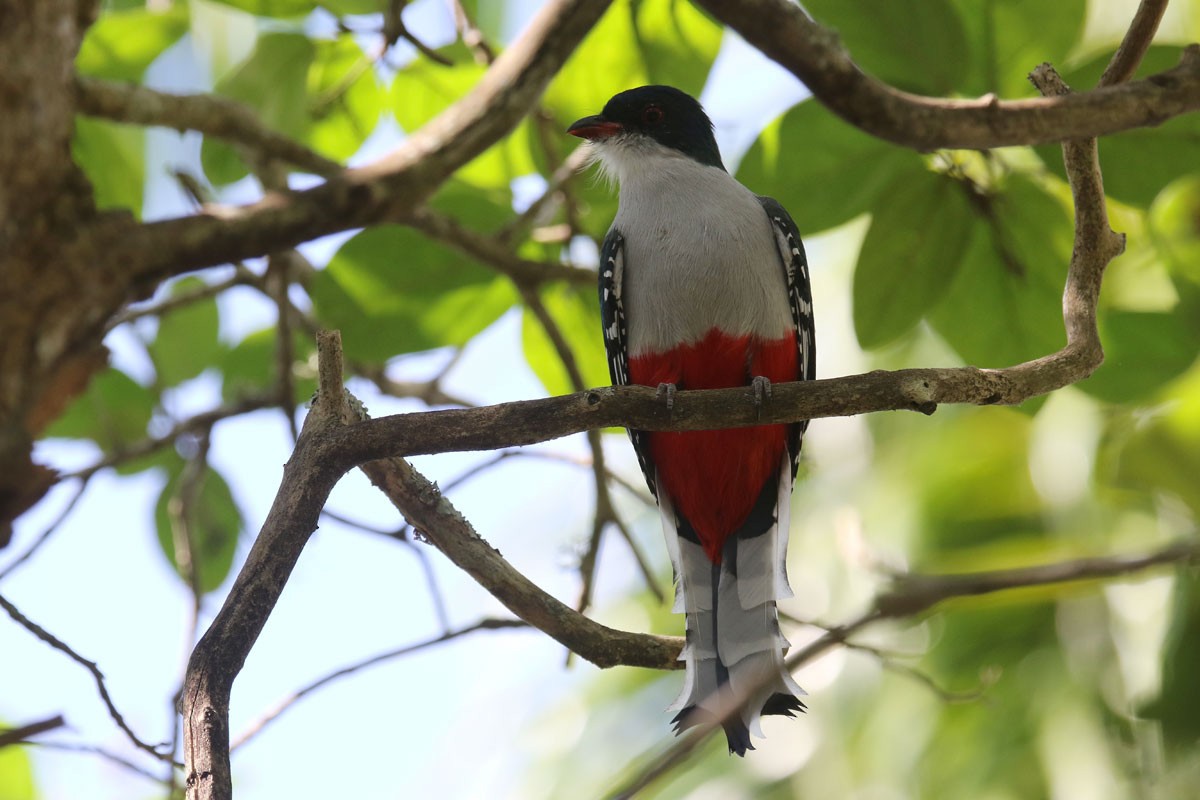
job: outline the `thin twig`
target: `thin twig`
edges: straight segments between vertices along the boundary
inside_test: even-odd
[[[1128,29],[1117,51],[1110,61],[1098,82],[1098,87],[1111,86],[1128,81],[1135,73],[1151,43],[1168,5],[1168,0],[1142,0]]]
[[[446,632],[451,629],[447,608],[431,562],[423,549],[406,534],[410,527],[406,524],[398,530],[386,530],[355,521],[343,515],[323,509],[320,516],[367,533],[385,537],[401,543],[410,549],[417,561],[425,581],[439,626]]]
[[[531,227],[539,224],[553,215],[557,205],[569,200],[568,185],[586,166],[590,156],[588,145],[581,145],[574,150],[551,174],[544,192],[520,214],[504,226],[496,235],[498,239],[504,242],[516,241]]]
[[[451,0],[455,18],[456,28],[463,44],[471,50],[477,63],[489,66],[495,61],[495,50],[487,41],[483,33],[468,13],[461,0]]]
[[[82,477],[75,494],[58,515],[35,539],[28,548],[0,570],[0,582],[9,575],[21,565],[29,560],[50,538],[75,508],[81,499],[87,488],[89,477]]]
[[[518,287],[525,288],[552,281],[565,281],[574,285],[592,287],[598,281],[595,270],[555,262],[530,260],[516,255],[508,246],[503,236],[489,237],[469,229],[450,216],[422,207],[401,221],[419,231],[476,259],[481,263],[510,278]]]
[[[847,644],[850,636],[882,619],[911,617],[952,599],[1045,585],[1129,576],[1157,567],[1190,563],[1200,560],[1200,540],[1188,539],[1147,554],[1132,556],[1121,555],[1073,560],[1024,568],[957,575],[906,575],[897,577],[891,589],[877,597],[871,608],[845,625],[828,629],[815,640],[789,654],[785,662],[788,669],[793,671],[835,647]],[[655,756],[612,794],[613,798],[630,798],[681,763],[710,736],[721,728],[722,721],[742,712],[739,703],[731,702],[723,705],[715,718],[696,727]],[[754,696],[755,691],[748,691],[746,696]]]
[[[582,584],[576,611],[584,612],[591,602],[600,543],[606,524],[613,523],[621,530],[623,537],[632,549],[637,563],[650,590],[661,603],[663,596],[653,573],[615,509],[609,493],[601,431],[594,429],[587,432],[587,440],[591,451],[596,503],[593,526],[588,545],[579,567]],[[582,391],[586,386],[574,352],[536,290],[523,288],[522,296],[549,339],[575,390]]]
[[[56,716],[32,723],[28,723],[15,728],[6,728],[0,729],[0,748],[18,744],[26,743],[34,737],[62,727],[66,724],[62,715]]]
[[[466,627],[448,631],[436,637],[415,644],[384,652],[334,671],[310,683],[290,694],[257,719],[249,724],[231,744],[230,751],[235,751],[259,734],[272,722],[305,697],[331,683],[364,670],[479,631],[524,628],[528,627],[527,622],[511,619],[485,619]]]
[[[157,784],[165,784],[162,779],[147,769],[101,747],[83,744],[61,742],[31,741],[25,745],[56,751],[94,755]]]
[[[428,59],[442,66],[452,66],[453,62],[448,58],[427,45],[409,31],[402,18],[402,13],[409,0],[390,0],[384,9],[383,20],[383,33],[385,49],[389,48],[402,38],[410,44]]]
[[[843,641],[845,649],[858,651],[874,656],[882,668],[896,673],[912,680],[924,686],[942,702],[948,704],[965,704],[975,702],[981,699],[996,681],[986,673],[978,686],[971,690],[955,692],[942,686],[930,675],[912,666],[899,662],[896,655],[875,647],[852,641]]]
[[[173,759],[171,755],[160,752],[156,747],[145,742],[131,729],[115,705],[108,690],[105,678],[95,663],[83,657],[65,643],[29,619],[4,597],[0,594],[0,605],[12,619],[36,637],[54,649],[60,651],[89,671],[95,681],[99,694],[111,717],[120,729],[137,748],[159,760],[169,762]]]
[[[255,285],[260,278],[242,264],[237,264],[233,276],[222,281],[202,286],[190,291],[171,296],[157,303],[128,309],[113,317],[106,325],[106,333],[121,325],[149,316],[160,317],[173,311],[219,295],[229,289],[237,286]]]
[[[89,466],[61,476],[60,481],[75,478],[86,480],[100,470],[119,465],[150,454],[174,443],[179,437],[187,434],[206,435],[221,421],[272,406],[276,400],[273,395],[252,395],[198,414],[178,422],[166,433],[123,446]]]

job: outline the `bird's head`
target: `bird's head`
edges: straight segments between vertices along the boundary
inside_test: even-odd
[[[579,119],[566,129],[568,133],[593,142],[602,160],[612,150],[637,150],[652,142],[682,154],[702,164],[724,169],[714,135],[712,123],[699,102],[681,90],[669,86],[651,85],[621,92],[609,100],[600,114]]]

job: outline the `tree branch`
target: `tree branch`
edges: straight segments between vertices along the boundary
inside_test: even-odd
[[[973,101],[924,97],[899,91],[862,72],[843,48],[836,33],[809,18],[799,6],[786,0],[697,0],[700,5],[802,81],[821,103],[850,123],[879,138],[922,151],[944,148],[978,149],[1052,142],[1099,136],[1138,127],[1154,126],[1173,116],[1200,109],[1200,46],[1187,47],[1179,66],[1137,82],[1103,86],[1095,90],[1063,97],[1002,101],[990,95]],[[1121,74],[1131,73],[1123,56],[1118,69]]]
[[[0,748],[25,743],[30,739],[43,733],[61,728],[66,724],[64,718],[60,715],[13,728],[0,729]]]
[[[255,721],[251,722],[231,745],[231,751],[238,749],[262,732],[268,725],[305,697],[331,683],[369,668],[480,631],[527,628],[527,624],[520,620],[486,618],[466,627],[447,631],[440,635],[425,641],[384,652],[334,671],[314,681],[291,693]]]
[[[1168,5],[1168,0],[1142,0],[1133,20],[1116,52],[1107,66],[1098,83],[1099,87],[1111,86],[1128,81],[1132,77],[1150,45]]]
[[[247,146],[257,152],[288,163],[317,175],[330,178],[343,170],[340,164],[319,154],[302,144],[264,125],[255,110],[237,101],[209,94],[183,95],[170,94],[134,84],[119,83],[81,76],[76,76],[76,99],[80,113],[130,124],[171,128],[179,131],[194,130],[206,135]]]
[[[70,247],[70,257],[85,262],[121,263],[133,286],[150,285],[170,275],[275,251],[327,234],[384,220],[400,220],[420,206],[452,172],[491,145],[518,123],[563,63],[607,7],[611,0],[554,0],[542,8],[519,40],[506,50],[471,93],[416,132],[389,155],[365,167],[342,171],[321,185],[305,191],[272,192],[255,204],[232,208],[212,208],[198,215],[138,225],[115,221],[89,228]]]
[[[790,654],[785,662],[791,671],[811,661],[837,645],[846,643],[850,636],[873,623],[886,618],[904,618],[923,612],[941,603],[958,597],[973,596],[1027,587],[1132,575],[1155,567],[1196,562],[1200,557],[1200,541],[1193,539],[1173,544],[1159,551],[1137,556],[1117,556],[1083,559],[1017,569],[955,575],[907,575],[896,578],[891,589],[878,597],[871,609],[847,624],[828,630],[814,641]],[[718,718],[699,725],[654,756],[616,790],[606,795],[616,800],[632,798],[663,775],[678,766],[710,736],[721,728],[721,720],[741,712],[736,703],[728,703]]]
[[[529,287],[545,282],[562,280],[575,285],[593,287],[598,279],[595,270],[558,263],[535,261],[520,257],[498,240],[469,229],[451,217],[423,208],[407,216],[403,222],[428,236],[478,260],[509,278],[519,287]]]
[[[0,595],[0,607],[16,622],[37,638],[82,666],[92,675],[101,698],[111,718],[135,747],[161,761],[171,762],[171,755],[162,753],[154,746],[145,742],[133,731],[115,705],[109,692],[105,678],[96,663],[83,657],[68,645],[28,618],[7,599]]]

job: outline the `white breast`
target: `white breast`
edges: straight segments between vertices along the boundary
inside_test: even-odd
[[[625,252],[622,296],[628,331],[627,345],[630,356],[662,351],[700,340],[713,326],[735,337],[748,334],[769,338],[783,337],[792,327],[786,284],[771,223],[756,197],[721,168],[706,166],[649,140],[627,142],[598,148],[603,168],[620,183],[619,211],[612,225],[624,235]]]

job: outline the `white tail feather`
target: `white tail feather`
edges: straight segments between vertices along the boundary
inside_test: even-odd
[[[781,463],[774,524],[762,535],[734,540],[726,548],[731,555],[716,571],[700,545],[679,535],[679,522],[669,496],[660,490],[659,503],[665,536],[675,575],[676,593],[674,611],[686,613],[687,643],[680,656],[687,670],[682,691],[669,710],[678,711],[693,708],[717,715],[735,698],[751,697],[743,713],[743,723],[754,736],[762,737],[760,720],[764,706],[776,694],[799,697],[805,694],[788,673],[782,656],[789,646],[779,627],[775,601],[793,596],[786,575],[786,543],[788,530],[791,481],[790,462],[786,455]]]

